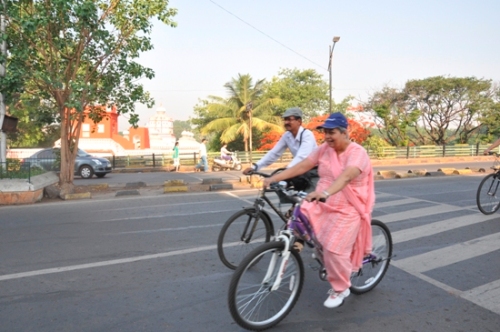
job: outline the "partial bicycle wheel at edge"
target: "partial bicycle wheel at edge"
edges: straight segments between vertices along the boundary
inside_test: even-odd
[[[276,277],[281,274],[280,268],[283,258],[284,242],[273,241],[269,243],[263,244],[251,252],[240,264],[233,276],[229,286],[228,301],[230,312],[234,320],[242,327],[249,330],[259,331],[267,329],[279,323],[292,310],[300,295],[303,284],[304,274],[303,263],[299,254],[295,250],[291,251],[281,282],[276,290],[272,290]],[[276,260],[272,264],[274,255]]]
[[[366,262],[361,268],[359,272],[353,273],[351,276],[351,285],[350,290],[355,294],[360,294],[365,293],[373,289],[383,278],[389,266],[392,253],[392,236],[387,226],[379,220],[372,220],[371,224],[372,232],[372,254],[375,258]]]
[[[499,174],[495,173],[490,174],[483,179],[480,184],[477,191],[476,198],[477,205],[480,212],[486,215],[492,214],[499,210],[500,206],[500,181]]]
[[[220,232],[217,243],[218,254],[220,259],[224,265],[231,269],[235,269],[246,255],[258,246],[265,242],[269,242],[272,236],[272,222],[264,213],[260,212],[256,223],[256,212],[255,208],[246,208],[232,215],[226,222]]]

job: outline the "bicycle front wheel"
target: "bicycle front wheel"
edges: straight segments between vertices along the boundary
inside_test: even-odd
[[[240,211],[232,215],[225,223],[219,235],[217,243],[218,254],[220,259],[224,265],[231,269],[236,269],[243,258],[250,252],[262,243],[270,241],[273,231],[272,222],[267,215],[261,212],[257,212],[255,208],[249,208]]]
[[[242,327],[249,330],[260,331],[271,327],[277,324],[291,311],[299,297],[303,284],[304,274],[303,263],[300,256],[295,250],[291,251],[284,273],[280,269],[286,244],[277,241],[264,244],[255,249],[243,260],[233,276],[229,287],[228,300],[230,312],[234,320]],[[282,275],[282,280],[276,290],[272,289],[278,275]]]
[[[477,205],[480,212],[486,215],[492,214],[499,210],[500,206],[500,194],[499,190],[500,180],[500,173],[494,173],[490,174],[483,179],[480,184],[477,191],[476,198]]]
[[[392,253],[392,238],[388,227],[380,221],[376,220],[372,220],[371,224],[372,232],[372,254],[364,259],[363,265],[359,271],[351,275],[351,285],[350,290],[355,294],[360,294],[365,293],[373,289],[383,278],[389,266]]]

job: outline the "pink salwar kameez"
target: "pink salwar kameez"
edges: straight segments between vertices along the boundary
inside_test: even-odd
[[[342,172],[349,166],[354,166],[360,170],[361,174],[352,180],[347,186],[337,193],[329,197],[325,203],[309,202],[304,202],[301,207],[302,210],[310,220],[317,237],[324,249],[324,259],[329,281],[333,289],[337,292],[341,292],[350,287],[350,277],[352,272],[358,270],[361,266],[363,257],[371,252],[371,214],[375,199],[374,190],[373,173],[369,157],[365,149],[356,143],[351,142],[343,153],[339,154],[325,143],[316,149],[307,159],[318,165],[319,181],[316,188],[317,193],[327,189]]]

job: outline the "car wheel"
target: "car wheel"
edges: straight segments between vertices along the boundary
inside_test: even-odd
[[[94,172],[91,166],[87,165],[84,165],[80,167],[79,172],[80,176],[84,179],[89,179],[93,177]]]

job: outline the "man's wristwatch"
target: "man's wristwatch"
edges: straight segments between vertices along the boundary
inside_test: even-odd
[[[322,192],[326,197],[326,199],[331,195],[325,190]]]

